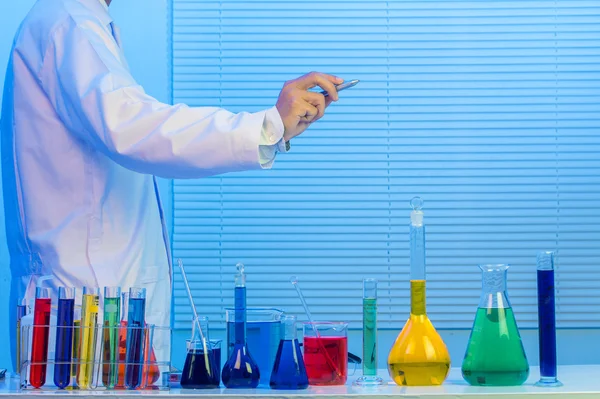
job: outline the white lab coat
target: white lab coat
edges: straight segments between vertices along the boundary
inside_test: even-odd
[[[93,287],[120,286],[124,289],[134,286],[147,288],[147,321],[163,327],[170,325],[171,275],[169,243],[155,177],[176,178],[197,178],[227,172],[270,167],[276,152],[283,151],[283,125],[275,108],[263,112],[234,114],[219,108],[191,108],[184,105],[168,106],[147,95],[130,74],[120,44],[117,32],[103,0],[38,0],[17,32],[7,72],[2,113],[2,170],[7,232],[13,280],[10,310],[14,311],[16,298],[32,292],[37,275],[54,275],[53,286]],[[169,349],[168,342],[156,343],[159,352]]]

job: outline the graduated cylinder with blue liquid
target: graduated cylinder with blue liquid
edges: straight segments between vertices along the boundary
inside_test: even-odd
[[[540,379],[536,384],[537,386],[548,387],[558,387],[563,385],[557,378],[556,330],[555,313],[555,290],[554,267],[554,253],[548,251],[538,253],[537,260],[537,275],[538,309],[539,345],[540,367]]]

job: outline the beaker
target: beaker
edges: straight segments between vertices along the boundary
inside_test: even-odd
[[[482,292],[462,367],[463,378],[471,385],[486,386],[514,386],[523,384],[527,380],[529,373],[529,366],[513,312],[507,294],[506,276],[509,265],[479,265],[482,272]]]
[[[215,354],[209,338],[208,318],[199,316],[199,320],[193,322],[193,334],[192,339],[186,340],[187,352],[181,378],[181,387],[185,389],[205,389],[218,388],[220,381],[219,365],[218,367]],[[197,328],[196,324],[200,324],[204,341]]]
[[[273,389],[304,389],[308,387],[308,378],[304,362],[297,337],[296,320],[296,316],[284,316],[281,323],[282,335],[279,345],[270,379],[270,387]]]
[[[249,307],[246,311],[246,340],[248,349],[257,365],[260,371],[260,385],[269,385],[271,371],[272,371],[280,340],[282,336],[280,331],[281,317],[284,311],[274,308],[253,308]],[[230,356],[235,344],[235,310],[232,308],[226,308],[227,352],[227,359]]]
[[[305,322],[303,326],[304,338],[304,360],[310,385],[343,385],[347,382],[348,368],[347,322]]]

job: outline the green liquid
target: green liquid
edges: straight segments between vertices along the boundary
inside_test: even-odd
[[[523,384],[529,376],[529,367],[512,308],[478,308],[464,360],[462,366],[462,376],[470,385],[485,386],[515,386]]]
[[[119,337],[120,315],[120,298],[105,298],[104,303],[104,336],[103,359],[103,368],[102,377],[103,383],[106,388],[114,388],[118,382]]]
[[[376,338],[377,328],[376,324],[377,314],[377,300],[374,298],[364,298],[363,301],[363,376],[377,376],[377,342]]]

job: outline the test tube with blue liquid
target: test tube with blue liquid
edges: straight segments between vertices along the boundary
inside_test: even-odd
[[[54,377],[54,383],[58,388],[63,389],[70,385],[71,379],[71,371],[73,351],[74,316],[75,300],[75,288],[59,287],[56,335],[55,354]]]
[[[129,291],[128,318],[126,346],[126,356],[125,385],[127,389],[136,389],[141,385],[142,381],[144,342],[145,312],[146,300],[146,289],[132,287]]]
[[[537,386],[548,387],[558,387],[563,385],[557,378],[556,330],[555,315],[554,253],[549,251],[537,253],[537,275],[538,309],[539,345],[540,367],[540,379],[536,384]]]

